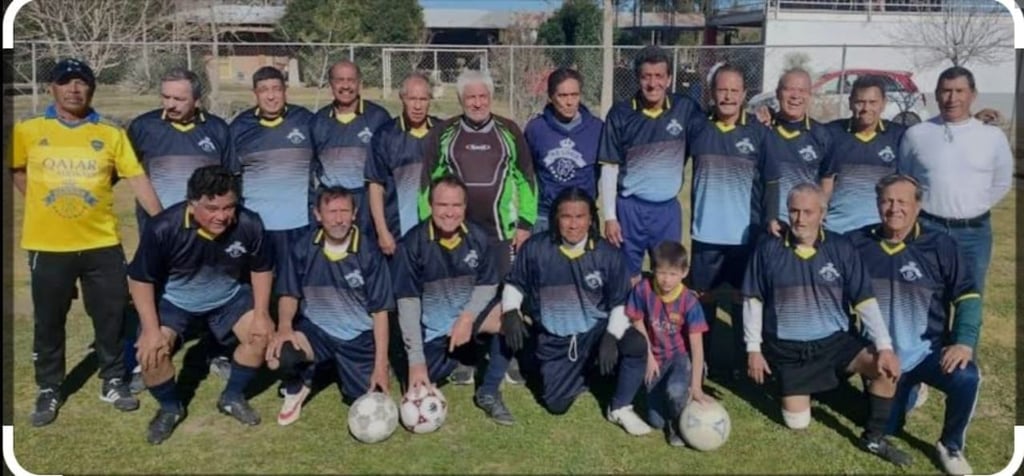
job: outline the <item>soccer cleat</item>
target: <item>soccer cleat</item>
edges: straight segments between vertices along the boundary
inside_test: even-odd
[[[131,378],[129,384],[129,390],[132,394],[136,395],[146,390],[147,387],[143,379],[141,370],[141,366],[136,366],[131,375]]]
[[[611,410],[608,411],[608,420],[619,425],[623,428],[630,434],[636,436],[642,436],[651,432],[652,428],[643,421],[635,412],[632,405],[627,405],[613,411]]]
[[[173,412],[160,408],[154,417],[150,422],[147,429],[147,440],[150,444],[157,445],[168,439],[171,435],[176,427],[185,417],[187,413],[183,407],[179,407],[178,411]]]
[[[475,382],[475,367],[466,365],[459,363],[456,369],[451,373],[449,380],[452,384],[459,385],[473,385]]]
[[[217,403],[218,410],[227,415],[230,415],[244,425],[253,426],[260,424],[261,418],[254,408],[242,397],[233,397],[222,394]]]
[[[943,468],[947,474],[960,476],[973,474],[973,471],[960,450],[952,450],[948,448],[941,441],[936,443],[936,448],[940,462],[942,463]]]
[[[859,446],[865,451],[875,455],[898,466],[908,466],[912,464],[912,459],[908,454],[899,449],[886,439],[881,436],[874,437],[870,436],[866,432],[859,438]]]
[[[523,384],[525,380],[520,371],[517,359],[511,359],[503,381],[511,385],[518,385]]]
[[[115,408],[121,411],[133,411],[138,409],[140,405],[138,398],[131,394],[128,386],[119,378],[112,378],[104,381],[101,390],[100,399],[105,402],[112,403]]]
[[[475,404],[480,408],[494,421],[499,424],[506,425],[513,425],[515,420],[511,413],[505,405],[500,395],[478,394],[474,398]]]
[[[298,420],[300,416],[302,407],[306,398],[308,397],[311,391],[310,387],[303,384],[295,394],[288,393],[287,389],[282,387],[282,392],[284,397],[284,401],[277,417],[277,421],[279,425],[284,426],[291,424]]]
[[[215,375],[225,381],[229,379],[231,372],[231,361],[229,357],[223,356],[218,356],[210,360],[209,370],[211,374]]]
[[[46,426],[51,423],[56,419],[58,411],[63,402],[57,389],[39,389],[34,410],[31,414],[31,421],[33,426],[38,427]]]
[[[670,429],[668,433],[668,442],[670,446],[677,447],[684,447],[686,446],[685,442],[681,436],[680,432],[674,429],[674,425],[671,425]]]

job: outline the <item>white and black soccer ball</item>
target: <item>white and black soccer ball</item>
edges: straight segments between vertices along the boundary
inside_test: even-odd
[[[387,439],[394,433],[398,424],[398,409],[394,401],[387,395],[381,392],[372,391],[359,398],[350,406],[348,416],[348,424],[350,432],[357,440],[366,443],[376,443]]]
[[[687,404],[680,417],[679,426],[683,439],[689,446],[700,451],[713,451],[722,446],[729,438],[731,427],[731,421],[729,415],[722,405],[716,401],[705,403],[692,401]]]
[[[447,402],[441,391],[434,386],[418,386],[410,389],[403,397],[400,408],[401,422],[409,431],[419,434],[429,433],[437,430],[444,424],[447,414]]]

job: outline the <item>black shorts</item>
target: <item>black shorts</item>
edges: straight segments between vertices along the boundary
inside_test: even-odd
[[[810,341],[793,341],[773,339],[764,339],[763,351],[771,372],[779,383],[781,396],[809,395],[834,389],[840,382],[840,377],[845,375],[850,364],[861,351],[870,345],[868,342],[847,332],[840,331],[821,339]]]
[[[233,332],[233,328],[243,315],[254,308],[252,289],[247,285],[243,285],[232,299],[222,306],[203,312],[192,312],[180,308],[165,299],[161,299],[158,304],[158,310],[160,325],[169,328],[175,332],[180,340],[186,340],[192,335],[188,331],[196,329],[189,324],[198,320],[205,321],[209,329],[221,345],[228,346],[235,344],[237,340]]]
[[[342,395],[348,399],[353,400],[363,395],[369,391],[369,384],[375,364],[375,342],[372,330],[365,331],[350,340],[343,340],[330,335],[308,319],[301,317],[295,322],[295,330],[304,334],[313,350],[315,364],[319,366],[329,363],[333,363]]]
[[[711,291],[726,282],[738,291],[741,287],[751,250],[750,245],[726,245],[710,244],[697,241],[692,242],[692,251],[690,281],[690,287],[695,290],[701,292]]]

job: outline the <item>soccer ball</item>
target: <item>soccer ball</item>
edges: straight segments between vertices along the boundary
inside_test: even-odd
[[[365,443],[375,443],[385,440],[393,434],[398,424],[398,408],[392,399],[382,392],[369,392],[356,400],[349,408],[348,419],[348,424],[351,434],[358,440]]]
[[[403,397],[400,408],[401,422],[410,431],[420,434],[433,432],[442,426],[447,416],[447,402],[440,390],[433,386],[428,387],[418,386],[410,389]]]
[[[728,439],[731,427],[731,423],[729,415],[721,404],[716,401],[709,403],[703,403],[691,401],[684,409],[680,417],[679,426],[684,441],[691,447],[700,451],[713,451],[722,446]]]

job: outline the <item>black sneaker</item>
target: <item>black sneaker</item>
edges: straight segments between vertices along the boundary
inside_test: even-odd
[[[133,411],[138,409],[140,404],[138,399],[130,391],[128,385],[124,383],[122,379],[118,378],[112,378],[104,381],[101,390],[100,399],[105,402],[112,403],[115,408],[121,411]]]
[[[217,406],[218,410],[227,415],[230,415],[244,425],[253,426],[260,424],[261,418],[254,408],[244,398],[238,397],[229,397],[222,394],[218,401]]]
[[[451,374],[449,378],[450,382],[456,385],[473,385],[475,382],[475,367],[466,365],[459,363],[456,369]]]
[[[129,391],[134,395],[140,394],[147,389],[147,387],[143,379],[142,373],[140,367],[136,367],[136,369],[132,372],[129,384]]]
[[[505,405],[500,395],[478,394],[474,398],[475,404],[480,408],[493,420],[498,424],[507,425],[513,425],[515,420],[511,413]]]
[[[51,423],[56,419],[58,411],[63,402],[59,393],[56,389],[48,389],[39,389],[34,410],[31,414],[31,421],[33,426],[38,427],[46,426]]]
[[[523,384],[525,380],[521,373],[519,368],[518,359],[514,358],[510,360],[509,365],[504,380],[507,384],[518,385]]]
[[[898,466],[908,466],[912,464],[912,459],[908,454],[894,446],[891,442],[881,436],[871,437],[865,432],[860,438],[859,445],[862,449],[883,459]]]
[[[179,407],[179,410],[175,412],[168,411],[160,408],[154,417],[150,422],[147,431],[147,440],[150,444],[157,445],[169,438],[178,424],[185,418],[186,412],[183,407]]]

